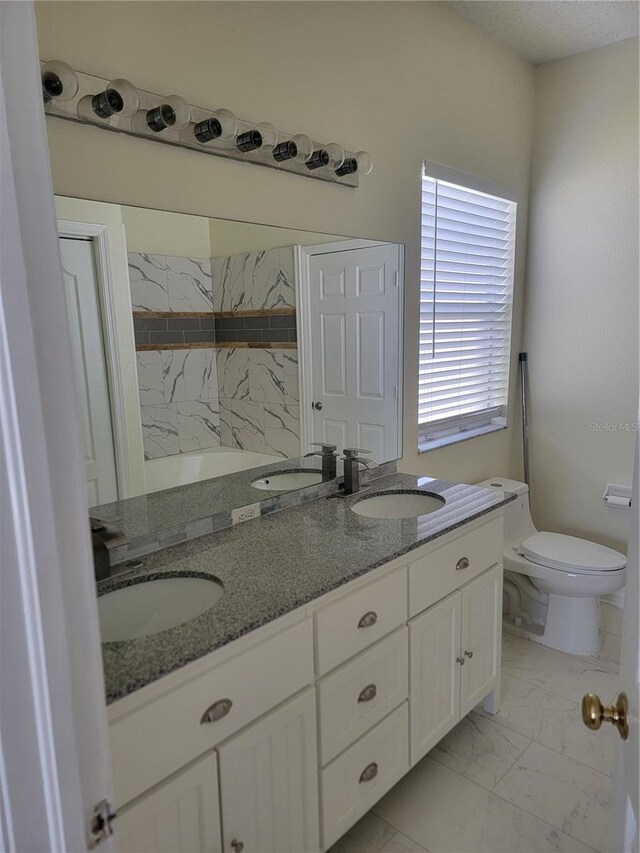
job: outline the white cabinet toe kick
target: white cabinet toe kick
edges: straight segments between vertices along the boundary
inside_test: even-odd
[[[499,510],[400,558],[109,706],[112,765],[117,808],[116,847],[122,853],[197,851],[233,853],[298,853],[327,850],[460,720],[482,701],[495,714],[500,700],[502,573],[502,518]]]

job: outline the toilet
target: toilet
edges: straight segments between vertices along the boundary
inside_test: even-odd
[[[595,655],[602,649],[599,598],[620,589],[625,583],[627,557],[623,554],[588,540],[562,534],[537,531],[531,518],[528,485],[499,476],[477,483],[482,488],[497,488],[517,494],[517,499],[504,507],[504,550],[503,621],[507,630],[552,648],[574,654]]]

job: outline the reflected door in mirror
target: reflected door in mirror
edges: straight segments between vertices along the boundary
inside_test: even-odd
[[[68,313],[73,351],[75,375],[82,420],[87,498],[89,507],[117,500],[118,496],[108,379],[104,351],[102,324],[92,240],[61,238],[60,245]]]
[[[398,458],[399,310],[399,247],[393,243],[311,255],[309,265],[311,320],[313,431],[315,439],[334,443],[341,452],[346,447],[366,448],[378,463]]]

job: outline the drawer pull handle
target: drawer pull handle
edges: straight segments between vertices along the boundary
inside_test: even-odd
[[[465,658],[463,657],[456,657],[456,663],[457,663],[462,666],[465,664]]]
[[[201,724],[216,722],[226,716],[229,712],[232,706],[232,700],[226,698],[217,701],[208,708],[203,714],[200,721]]]
[[[362,772],[359,779],[360,784],[368,782],[372,780],[377,776],[378,772],[378,765],[375,761],[366,767]]]
[[[464,650],[464,655],[470,659],[473,657],[473,651]]]
[[[244,843],[235,839],[233,839],[230,843],[230,845],[236,853],[242,853],[242,852],[244,848]]]
[[[468,568],[470,564],[469,557],[463,557],[458,560],[455,567],[456,571],[464,570]]]
[[[377,688],[375,684],[370,684],[363,689],[359,695],[358,699],[358,703],[364,703],[368,702],[372,700],[376,697],[377,692]]]
[[[369,611],[362,616],[358,623],[358,628],[367,628],[372,626],[376,624],[378,617],[377,613],[373,611]]]

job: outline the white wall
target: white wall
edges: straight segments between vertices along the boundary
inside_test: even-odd
[[[634,434],[620,430],[596,432],[592,424],[633,423],[636,419],[638,387],[638,39],[633,39],[539,67],[536,72],[537,94],[525,316],[525,345],[529,353],[531,389],[532,506],[535,523],[545,529],[587,536],[625,550],[630,513],[605,507],[601,497],[606,481],[631,484]]]
[[[126,233],[127,251],[132,252],[177,256],[182,257],[211,258],[209,223],[207,219],[200,216],[179,215],[161,210],[151,210],[139,207],[122,206],[121,210]]]
[[[533,69],[500,44],[487,38],[438,2],[253,3],[205,2],[39,3],[37,9],[41,58],[60,58],[81,69],[110,79],[124,75],[143,88],[182,95],[195,105],[228,107],[241,116],[273,122],[277,126],[371,152],[376,166],[355,190],[147,142],[47,118],[56,193],[311,230],[406,243],[405,428],[405,470],[470,481],[496,474],[520,474],[511,451],[519,446],[516,427],[418,457],[416,448],[419,233],[421,161],[427,158],[516,188],[521,202],[519,228],[513,354],[518,357],[533,103]]]

